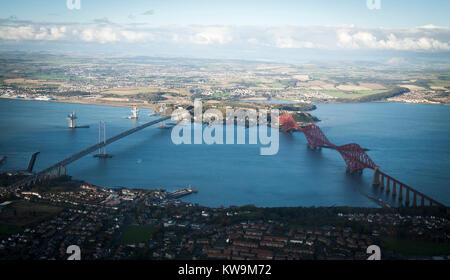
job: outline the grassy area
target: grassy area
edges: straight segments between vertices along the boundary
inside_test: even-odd
[[[437,256],[450,255],[450,243],[439,243],[427,241],[417,240],[411,240],[397,239],[389,237],[384,237],[386,238],[382,238],[383,246],[386,250],[398,253],[405,255],[416,256]]]
[[[121,237],[121,242],[126,243],[136,243],[147,242],[151,240],[154,232],[155,232],[155,228],[151,226],[129,226],[125,231]]]
[[[2,210],[0,217],[0,223],[4,228],[9,229],[21,228],[50,218],[58,214],[62,209],[62,208],[45,204],[31,202],[23,200],[18,200],[20,201],[15,201],[9,206]]]
[[[17,227],[5,225],[4,224],[0,224],[0,236],[9,236],[13,234],[16,234],[22,232],[22,229]]]
[[[102,92],[102,94],[107,94],[122,95],[126,96],[127,95],[136,95],[141,93],[141,94],[158,92],[159,90],[158,88],[146,87],[139,87],[133,88],[129,87],[131,88],[118,88],[112,89]]]
[[[227,91],[228,92],[217,93],[213,94],[213,97],[218,98],[227,97],[231,95],[231,93]]]
[[[375,94],[384,93],[388,91],[389,90],[364,90],[362,91],[358,91],[354,92],[350,91],[327,91],[323,92],[326,93],[328,95],[339,98],[356,98],[373,95]]]
[[[54,74],[50,74],[46,75],[42,74],[43,75],[37,75],[32,77],[35,78],[41,81],[56,81],[60,82],[77,81],[83,81],[87,79],[75,76],[62,75]]]
[[[183,89],[176,90],[176,89],[167,90],[159,88],[153,87],[131,87],[127,88],[116,88],[107,90],[101,93],[104,94],[112,94],[116,95],[125,96],[143,94],[159,93],[160,92],[177,94],[178,95],[185,95],[187,94],[187,90]]]
[[[444,80],[440,81],[435,81],[430,83],[429,85],[433,87],[450,87],[450,81]]]

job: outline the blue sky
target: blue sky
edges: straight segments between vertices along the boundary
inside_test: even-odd
[[[22,20],[45,21],[68,21],[87,22],[100,18],[107,18],[113,22],[124,23],[135,21],[148,23],[154,25],[189,25],[193,24],[204,25],[301,25],[305,26],[355,24],[362,27],[377,27],[408,28],[430,24],[442,26],[450,26],[450,18],[447,14],[450,10],[450,0],[381,0],[381,10],[368,10],[365,0],[264,0],[228,0],[224,1],[210,0],[87,0],[81,0],[81,10],[68,10],[66,6],[66,0],[15,0],[13,1],[1,1],[0,18],[15,16]],[[154,15],[148,16],[139,15],[150,10],[154,11]],[[130,15],[136,15],[134,20],[130,19]]]
[[[172,56],[189,56],[220,55],[229,58],[246,58],[250,56],[265,59],[275,55],[289,58],[299,53],[323,51],[363,52],[450,53],[450,0],[380,0],[381,9],[369,9],[366,0],[195,0],[81,0],[81,9],[68,9],[66,0],[13,0],[0,3],[0,50],[19,50],[70,51],[87,52],[100,50],[115,54],[129,53],[143,55]]]

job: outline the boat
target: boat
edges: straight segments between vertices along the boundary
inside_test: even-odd
[[[171,127],[170,126],[162,125],[157,127],[159,129],[170,129]]]
[[[173,127],[170,123],[166,125],[166,121],[163,121],[161,125],[156,128],[161,129],[169,129]]]
[[[41,96],[37,96],[35,99],[35,100],[42,101],[50,101],[55,99],[53,98],[48,96],[42,95]]]

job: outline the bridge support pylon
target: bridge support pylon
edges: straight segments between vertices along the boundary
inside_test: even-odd
[[[394,198],[397,194],[397,191],[396,184],[397,183],[393,182],[393,188],[392,186],[393,191],[392,194]]]
[[[410,199],[410,192],[409,188],[406,188],[406,198],[405,202],[407,206],[408,205],[409,207]]]
[[[375,168],[373,183],[373,186],[376,187],[380,186],[380,172],[378,167]]]

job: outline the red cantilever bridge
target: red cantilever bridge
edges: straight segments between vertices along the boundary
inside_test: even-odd
[[[314,149],[329,148],[338,151],[346,163],[347,168],[347,172],[354,173],[361,173],[365,169],[370,169],[375,170],[373,184],[375,186],[379,186],[384,190],[386,187],[386,192],[390,193],[392,188],[392,194],[394,197],[398,195],[399,201],[403,201],[404,197],[406,205],[410,204],[412,195],[412,206],[418,206],[418,199],[420,199],[420,205],[425,207],[425,201],[428,201],[430,206],[446,207],[446,206],[432,199],[424,194],[419,192],[403,183],[380,171],[380,169],[368,155],[365,150],[355,143],[339,146],[336,145],[330,142],[320,128],[316,125],[312,124],[305,126],[299,126],[290,114],[285,114],[279,117],[279,122],[283,131],[287,132],[302,131],[307,140],[309,148]],[[399,186],[398,191],[397,190],[397,185]]]

